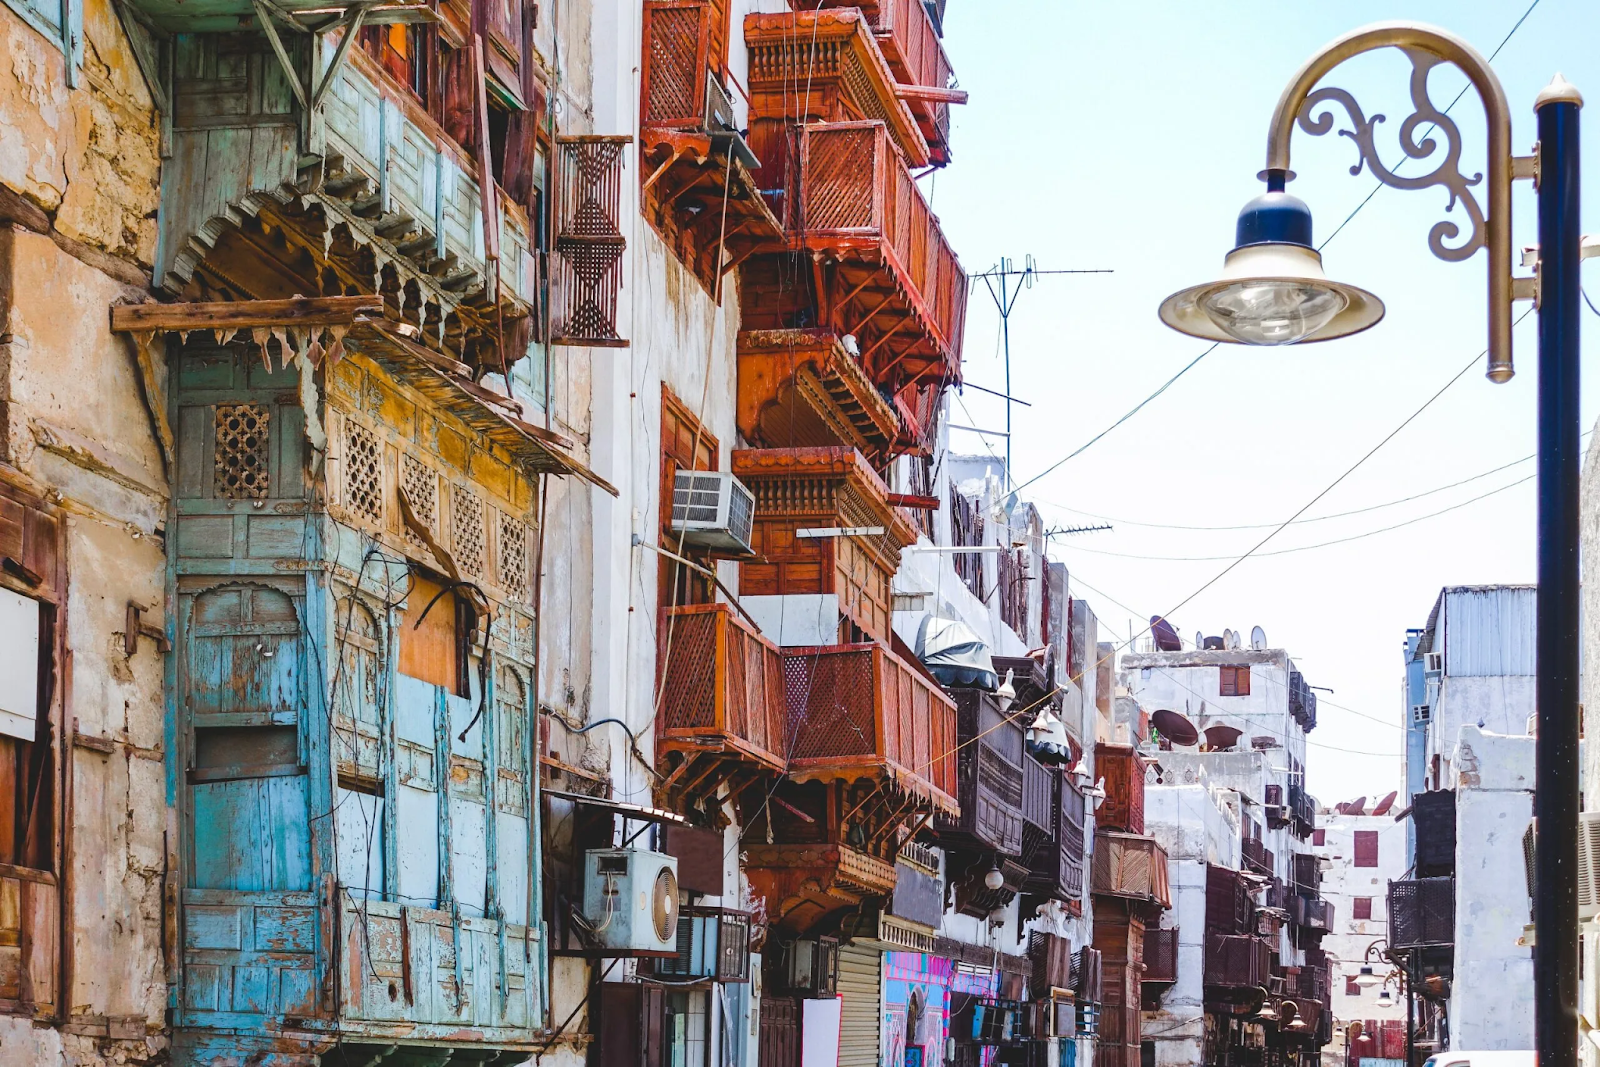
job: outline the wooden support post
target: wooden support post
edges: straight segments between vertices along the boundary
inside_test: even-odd
[[[489,126],[484,44],[482,34],[474,35],[472,57],[478,128],[477,160],[479,171],[480,190],[485,236],[485,253],[488,264],[485,274],[488,291],[492,299],[498,301],[499,264],[500,254],[497,190],[493,173]]]
[[[383,314],[382,297],[375,296],[295,297],[290,299],[196,303],[148,303],[115,306],[111,310],[111,328],[113,332],[143,332],[211,330],[230,334],[241,329],[348,325],[360,314]]]

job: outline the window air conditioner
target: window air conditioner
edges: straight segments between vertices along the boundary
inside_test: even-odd
[[[671,521],[671,529],[687,543],[742,554],[750,554],[753,529],[754,496],[731,472],[677,470],[675,477]]]
[[[1431,705],[1425,703],[1423,704],[1416,704],[1411,706],[1411,712],[1412,722],[1416,724],[1425,724],[1431,721]]]
[[[1442,674],[1444,659],[1444,654],[1441,652],[1429,652],[1425,654],[1425,672],[1429,674]]]
[[[675,955],[677,946],[679,894],[676,857],[639,849],[588,850],[585,855],[584,916],[592,925],[592,932],[600,946],[618,956],[651,955]]]
[[[1580,816],[1579,836],[1578,907],[1580,921],[1600,916],[1600,812],[1583,812]]]
[[[677,978],[712,978],[722,982],[745,982],[749,980],[750,913],[720,908],[691,906],[681,910],[678,918],[675,957],[656,961],[653,969],[656,975]]]

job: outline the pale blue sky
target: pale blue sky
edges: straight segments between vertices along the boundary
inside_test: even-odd
[[[1014,413],[1016,476],[1024,481],[1092,437],[1206,347],[1160,325],[1155,308],[1168,293],[1214,275],[1231,243],[1237,209],[1259,191],[1267,119],[1286,80],[1324,42],[1370,21],[1409,18],[1447,27],[1489,54],[1528,8],[1530,0],[1458,2],[1070,2],[1066,0],[949,0],[946,45],[970,104],[955,111],[953,166],[922,183],[969,272],[1031,252],[1041,268],[1113,268],[1115,274],[1046,278],[1020,298],[1012,319],[1013,391],[1034,404]],[[1282,522],[1410,414],[1485,346],[1485,253],[1452,265],[1430,255],[1426,234],[1444,214],[1446,192],[1381,190],[1323,253],[1329,275],[1372,290],[1388,304],[1388,319],[1359,338],[1290,349],[1219,348],[1125,426],[1027,491],[1052,524],[1095,521],[1052,504],[1120,519],[1114,531],[1055,541],[1054,548],[1102,619],[1102,638],[1127,638],[1130,620],[1169,610],[1226,566],[1226,560],[1162,561],[1109,556],[1238,556],[1266,530],[1193,531],[1135,527],[1130,522],[1216,527]],[[1531,480],[1445,515],[1341,545],[1247,561],[1171,618],[1184,636],[1262,625],[1274,645],[1287,646],[1326,700],[1398,724],[1404,630],[1422,625],[1442,585],[1532,581],[1534,500]],[[1516,331],[1517,378],[1492,386],[1479,365],[1308,515],[1356,510],[1436,488],[1530,455],[1534,448],[1535,333],[1532,317]],[[1513,111],[1513,148],[1524,154],[1534,142],[1533,97],[1557,70],[1591,97],[1584,132],[1592,221],[1600,193],[1600,136],[1591,117],[1600,105],[1600,6],[1589,0],[1541,0],[1495,61]],[[1324,704],[1310,753],[1310,786],[1325,802],[1399,786],[1400,730]],[[1319,243],[1372,189],[1375,179],[1348,173],[1357,156],[1349,138],[1295,135],[1293,191],[1311,205]],[[1408,504],[1285,529],[1264,552],[1358,535],[1448,507],[1533,474],[1532,462]],[[1367,111],[1387,114],[1378,140],[1391,167],[1400,158],[1394,131],[1409,111],[1406,58],[1389,49],[1345,64],[1325,82],[1350,89]],[[1003,379],[994,309],[982,288],[973,294],[965,352],[967,380],[998,389]],[[1461,121],[1468,174],[1484,167],[1483,108],[1470,92],[1451,113]],[[953,422],[1003,428],[1002,402],[971,390],[952,409]],[[1528,183],[1516,185],[1516,247],[1535,241],[1534,195]],[[1433,100],[1444,108],[1466,82],[1453,69],[1435,72]],[[1585,429],[1597,414],[1595,374],[1584,381]],[[1600,319],[1584,312],[1585,351],[1592,355]],[[982,453],[979,437],[956,432],[958,449]],[[1600,297],[1600,268],[1588,267],[1588,287]]]

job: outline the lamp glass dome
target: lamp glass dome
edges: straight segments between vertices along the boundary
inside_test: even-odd
[[[1245,344],[1271,346],[1297,343],[1324,327],[1337,314],[1349,305],[1346,296],[1332,287],[1282,279],[1253,279],[1228,285],[1209,292],[1199,299],[1199,304],[1214,324],[1235,340]]]
[[[998,890],[1002,888],[1004,884],[1004,877],[997,865],[984,875],[984,883],[987,888],[991,890]]]
[[[1359,970],[1355,980],[1358,985],[1365,986],[1370,986],[1378,984],[1380,980],[1370,965],[1364,965]]]

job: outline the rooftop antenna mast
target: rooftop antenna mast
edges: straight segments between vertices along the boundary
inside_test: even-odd
[[[1005,477],[1008,491],[1015,483],[1012,473],[1012,406],[1019,403],[1028,406],[1026,402],[1015,399],[1012,394],[1009,318],[1012,310],[1023,289],[1031,289],[1036,277],[1046,275],[1113,273],[1110,269],[1056,270],[1039,270],[1032,254],[1025,254],[1023,270],[1016,269],[1014,260],[1003,256],[998,266],[980,274],[1001,318],[1004,361],[1004,399],[1006,407],[1005,428]]]

